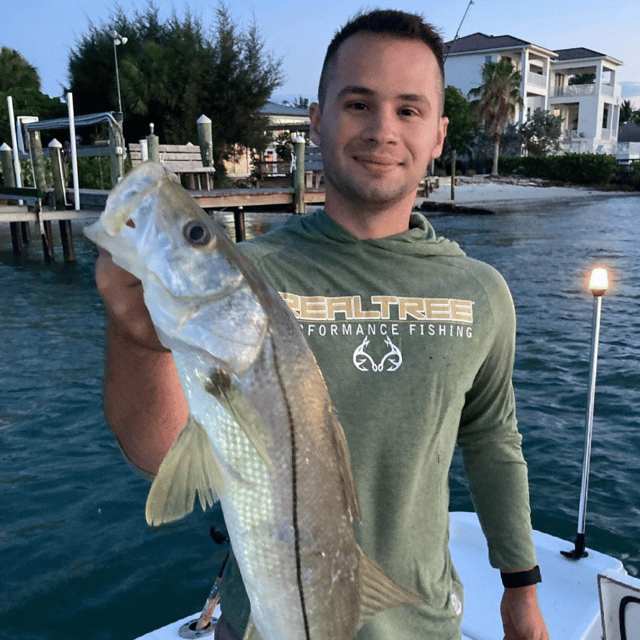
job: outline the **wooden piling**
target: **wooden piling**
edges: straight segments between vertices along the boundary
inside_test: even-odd
[[[62,153],[62,144],[55,139],[49,143],[50,155],[54,183],[55,203],[55,210],[66,210],[66,193]],[[64,258],[65,262],[75,262],[75,254],[73,240],[71,220],[59,220],[59,226]]]
[[[38,130],[29,131],[31,160],[34,172],[36,187],[43,196],[47,192],[47,187],[43,153],[40,134]],[[40,217],[39,205],[36,205],[36,213],[38,217],[45,262],[50,264],[54,259],[51,226],[51,221],[43,221]]]
[[[109,130],[109,136],[111,180],[112,187],[115,186],[124,175],[124,140],[122,128],[122,113],[115,113],[115,122],[110,123]]]
[[[246,239],[244,208],[239,206],[237,209],[234,209],[234,220],[235,236],[236,242],[242,242]]]
[[[455,202],[455,193],[456,171],[456,150],[452,148],[451,157],[451,200]]]
[[[158,163],[160,162],[159,149],[159,138],[154,133],[154,125],[152,122],[150,125],[150,134],[147,136],[148,160],[152,162]]]
[[[200,151],[201,152],[202,164],[205,167],[209,167],[213,166],[213,154],[212,131],[212,120],[203,114],[197,121]]]
[[[306,213],[306,206],[304,198],[305,188],[305,152],[306,144],[303,136],[297,136],[294,140],[294,152],[296,161],[294,177],[294,193],[295,209],[296,213],[302,215]]]

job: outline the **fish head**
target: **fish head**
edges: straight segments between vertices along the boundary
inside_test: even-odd
[[[161,341],[168,349],[194,353],[209,362],[211,367],[231,373],[240,373],[248,368],[260,352],[267,327],[267,320],[261,305],[248,285],[230,247],[232,243],[224,229],[202,210],[179,182],[177,176],[159,164],[143,163],[124,178],[109,195],[105,209],[98,221],[84,230],[87,236],[110,253],[114,262],[142,280],[145,301]]]

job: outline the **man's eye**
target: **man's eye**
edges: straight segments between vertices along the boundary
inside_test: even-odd
[[[418,113],[415,109],[409,108],[402,108],[400,112],[403,117],[410,117],[418,115]]]
[[[361,111],[366,109],[367,107],[364,103],[358,102],[354,102],[356,103],[351,103],[347,105],[349,109],[351,109]]]

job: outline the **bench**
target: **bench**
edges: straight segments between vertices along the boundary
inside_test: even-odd
[[[186,188],[192,190],[205,190],[209,191],[213,189],[215,167],[204,167],[199,147],[191,144],[183,145],[161,145],[159,147],[159,157],[161,164],[178,175]],[[128,146],[133,168],[149,158],[140,143],[130,143]]]

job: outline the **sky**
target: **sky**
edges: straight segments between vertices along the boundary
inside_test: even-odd
[[[299,0],[226,0],[231,16],[242,26],[255,20],[264,38],[266,48],[283,61],[285,83],[274,92],[273,101],[280,102],[300,96],[315,100],[319,74],[326,47],[337,29],[362,8],[391,8],[420,13],[439,30],[445,41],[453,39],[460,26],[459,37],[478,32],[496,36],[507,34],[552,50],[574,47],[585,47],[613,57],[624,63],[616,77],[622,86],[622,98],[631,100],[636,109],[640,108],[640,47],[638,43],[638,26],[640,22],[640,2],[636,0],[610,0],[604,3],[593,0],[539,0],[522,4],[511,0],[475,0],[469,7],[469,0],[450,0],[435,2],[412,0],[388,0],[374,5],[363,0],[322,0],[311,3]],[[92,23],[97,26],[107,23],[116,8],[116,2],[109,0],[5,0],[0,25],[0,45],[17,50],[39,73],[43,92],[53,97],[62,95],[67,79],[68,56]],[[215,23],[217,0],[191,0],[184,2],[169,0],[153,0],[163,19],[175,12],[179,16],[184,15],[187,8],[208,26]],[[148,5],[146,0],[119,2],[130,17],[136,8],[143,13]],[[107,104],[106,109],[117,107]]]

